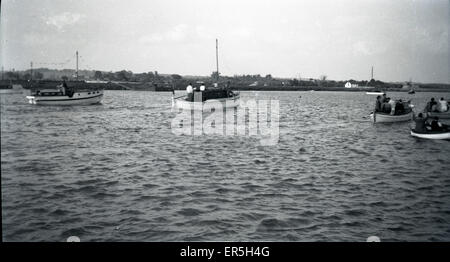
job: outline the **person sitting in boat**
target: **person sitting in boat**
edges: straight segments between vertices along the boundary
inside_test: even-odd
[[[395,114],[396,102],[395,100],[388,97],[387,100],[388,98],[388,103],[390,104],[391,108],[390,114],[393,115]]]
[[[405,109],[403,101],[400,99],[396,105],[395,108],[395,115],[401,115],[405,113]]]
[[[431,130],[434,131],[442,131],[448,129],[446,128],[448,127],[440,122],[438,117],[434,117],[434,118],[431,123]]]
[[[437,107],[437,103],[434,98],[431,98],[431,99],[427,104],[425,111],[428,112],[435,112]]]
[[[427,131],[426,127],[427,119],[428,119],[426,115],[425,118],[422,113],[419,113],[417,117],[414,115],[413,114],[413,119],[415,122],[415,126],[414,130],[417,132],[425,132]]]
[[[439,112],[444,112],[448,111],[448,102],[445,100],[444,99],[442,96],[441,99],[439,101],[438,106],[437,108]]]
[[[377,96],[375,108],[376,113],[377,112],[381,112],[382,110],[382,98],[381,96]]]
[[[382,112],[385,112],[383,113],[394,115],[395,111],[395,108],[396,102],[392,99],[388,97],[386,98],[386,102],[382,104]]]
[[[390,113],[391,111],[391,104],[389,102],[390,98],[386,98],[386,101],[384,102],[382,102],[381,109],[382,112],[385,113]]]
[[[193,101],[193,88],[191,83],[188,83],[190,84],[186,87],[187,97],[188,101]]]
[[[388,99],[386,94],[385,92],[382,96],[381,102],[383,103],[387,103],[388,101]]]

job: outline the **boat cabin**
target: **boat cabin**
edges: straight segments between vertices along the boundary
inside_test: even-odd
[[[193,93],[189,93],[186,99],[187,101],[194,102],[198,102],[202,101],[203,102],[207,100],[216,99],[220,99],[234,97],[235,95],[232,90],[220,89],[208,89],[201,91],[196,89]]]

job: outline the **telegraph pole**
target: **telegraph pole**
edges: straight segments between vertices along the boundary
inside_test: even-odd
[[[78,51],[76,51],[76,80],[78,80]]]
[[[30,73],[31,77],[30,75],[30,81],[32,81],[33,77],[33,63],[31,60],[30,65]]]
[[[219,70],[218,55],[218,39],[216,39],[216,66],[217,72],[216,70],[217,74],[217,82],[219,82]]]
[[[373,67],[372,65],[371,75],[371,79],[373,79]]]

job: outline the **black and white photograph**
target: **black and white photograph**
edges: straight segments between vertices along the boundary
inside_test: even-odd
[[[174,251],[175,256],[212,259],[222,256],[242,256],[265,257],[273,255],[268,242],[450,242],[450,99],[449,48],[450,0],[360,0],[128,0],[2,0],[1,4],[0,37],[1,192],[2,242],[159,242],[186,243],[185,247]],[[195,249],[191,244],[225,242],[235,246],[221,249]],[[256,243],[251,250],[235,243]]]

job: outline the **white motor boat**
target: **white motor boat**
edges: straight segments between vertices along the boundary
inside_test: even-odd
[[[213,108],[218,109],[218,107],[225,108],[234,108],[239,106],[240,102],[240,94],[233,93],[229,97],[217,98],[212,99],[208,99],[204,101],[190,101],[187,96],[178,97],[176,98],[172,97],[172,107],[174,108],[186,110],[196,110],[209,111]]]
[[[400,112],[396,112],[396,114],[392,114],[388,113],[375,111],[370,114],[370,118],[372,119],[374,123],[386,123],[403,122],[412,120],[413,114],[412,108],[415,106],[410,103],[410,101],[404,102],[397,101],[396,104],[399,105],[400,102],[404,109]]]
[[[385,113],[375,112],[375,114],[373,113],[370,114],[370,116],[374,123],[389,123],[411,121],[413,114],[412,110],[411,112],[405,114],[399,115],[393,115]]]
[[[386,93],[379,91],[381,92],[375,91],[373,92],[366,92],[367,95],[382,95]]]
[[[214,108],[214,109],[225,108],[234,108],[239,106],[240,102],[240,93],[231,91],[229,88],[218,88],[219,77],[218,46],[218,41],[216,38],[216,49],[217,81],[213,87],[206,89],[203,82],[197,82],[202,85],[198,90],[180,97],[174,97],[175,92],[173,89],[172,102],[172,107],[185,110],[196,110],[209,111]]]
[[[88,105],[93,104],[100,103],[103,97],[104,90],[79,91],[76,91],[68,94],[64,94],[57,89],[45,89],[37,91],[34,95],[26,96],[30,104],[43,105],[56,105],[60,106],[67,105]]]
[[[426,139],[443,140],[449,140],[450,138],[450,131],[433,131],[423,132],[419,132],[413,129],[411,131],[411,135],[415,137]]]

